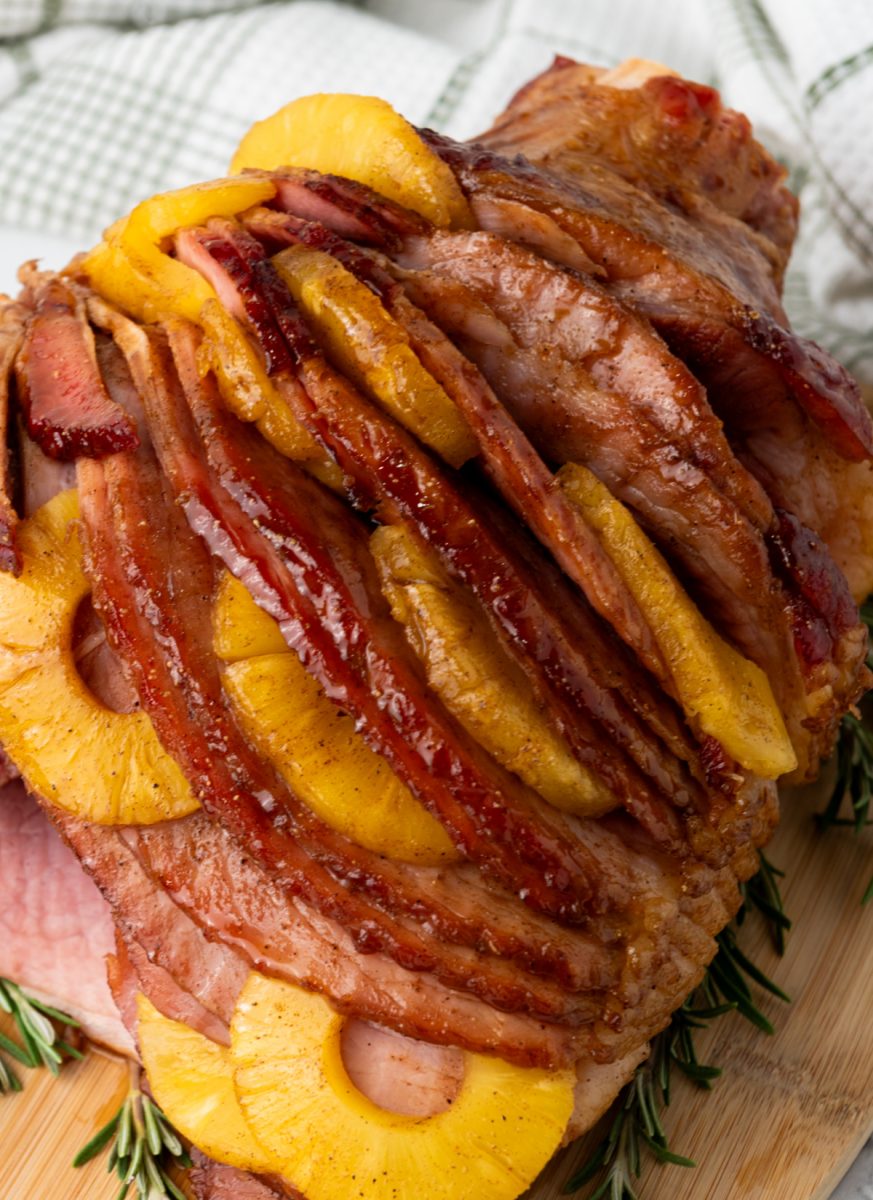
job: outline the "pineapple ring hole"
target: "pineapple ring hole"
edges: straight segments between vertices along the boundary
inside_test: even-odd
[[[352,1018],[343,1022],[340,1037],[340,1051],[344,1068],[354,1086],[370,1101],[385,1110],[405,1116],[425,1118],[447,1111],[460,1093],[465,1071],[463,1051],[455,1047],[446,1047],[415,1041],[395,1032]]]
[[[88,594],[78,603],[72,625],[72,639],[73,655],[78,675],[89,691],[103,706],[113,712],[126,714],[138,711],[140,706],[136,692],[126,678],[120,661],[108,643],[104,625]]]

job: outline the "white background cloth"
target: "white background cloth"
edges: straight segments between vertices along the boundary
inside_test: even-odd
[[[719,85],[727,102],[750,115],[759,138],[788,165],[804,206],[801,233],[786,286],[787,307],[798,330],[825,344],[861,377],[873,384],[873,0],[612,0],[360,0],[345,5],[314,0],[259,5],[252,0],[0,0],[0,174],[0,289],[15,290],[14,271],[22,260],[36,256],[55,267],[96,240],[102,228],[147,194],[222,173],[241,134],[251,123],[295,96],[322,90],[380,94],[411,119],[466,138],[485,126],[520,84],[548,64],[556,51],[603,65],[634,55],[658,60],[700,81]],[[873,1148],[869,1147],[838,1191],[834,1200],[873,1200]]]

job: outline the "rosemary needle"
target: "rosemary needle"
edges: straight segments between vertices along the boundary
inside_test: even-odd
[[[817,824],[822,831],[834,826],[851,826],[859,834],[873,823],[873,730],[869,725],[870,704],[862,702],[862,710],[868,710],[859,715],[848,713],[842,719],[836,753],[837,772],[834,786],[824,810],[817,815]],[[866,665],[873,672],[873,596],[861,606],[860,615],[871,636]],[[873,900],[873,875],[862,898],[862,905]],[[848,816],[840,816],[848,800]]]
[[[660,1114],[670,1104],[672,1075],[677,1069],[699,1088],[708,1090],[721,1073],[720,1067],[700,1062],[695,1045],[695,1034],[726,1013],[737,1012],[765,1033],[773,1033],[773,1026],[755,1004],[749,980],[785,1001],[790,998],[738,948],[734,927],[725,928],[717,937],[718,950],[700,986],[673,1015],[669,1026],[652,1040],[649,1055],[620,1094],[610,1128],[584,1164],[567,1183],[564,1193],[575,1193],[603,1172],[600,1183],[587,1200],[641,1200],[634,1184],[641,1174],[644,1150],[661,1162],[692,1168],[695,1162],[671,1150]],[[736,923],[740,925],[753,908],[768,922],[775,946],[782,953],[785,935],[791,924],[784,911],[778,883],[783,873],[760,853],[760,872],[743,888],[743,901]]]
[[[14,1019],[21,1041],[21,1045],[0,1032],[0,1049],[19,1063],[28,1068],[47,1067],[56,1077],[65,1058],[83,1058],[81,1052],[59,1037],[58,1026],[77,1028],[79,1023],[67,1014],[39,1000],[8,979],[0,978],[0,1008]],[[0,1056],[0,1093],[22,1090],[21,1084],[11,1067]]]
[[[186,1200],[167,1172],[173,1163],[185,1168],[191,1166],[191,1161],[179,1138],[160,1109],[140,1088],[140,1068],[132,1064],[128,1094],[116,1113],[77,1154],[72,1165],[78,1168],[93,1160],[112,1142],[106,1169],[116,1172],[121,1184],[116,1200],[123,1200],[134,1186],[136,1200]]]

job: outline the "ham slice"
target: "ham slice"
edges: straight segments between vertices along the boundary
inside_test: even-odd
[[[511,218],[501,219],[495,201],[507,200],[547,214],[563,232],[578,241],[587,257],[605,272],[605,284],[611,293],[650,319],[671,347],[689,363],[708,388],[715,407],[729,429],[757,428],[755,413],[797,405],[817,424],[843,458],[859,462],[873,454],[873,422],[861,401],[858,386],[844,370],[820,348],[787,330],[771,265],[751,249],[746,254],[733,240],[719,246],[683,218],[591,157],[571,175],[539,169],[520,155],[513,160],[482,145],[465,146],[428,131],[423,135],[454,171],[477,212],[477,196],[486,197],[489,227],[514,239],[525,232]],[[738,413],[743,396],[756,398]]]
[[[74,1017],[90,1038],[120,1053],[131,1054],[133,1041],[122,1023],[107,984],[104,957],[113,951],[114,933],[109,908],[35,801],[28,796],[19,780],[0,789],[0,976],[8,977]]]
[[[135,429],[130,419],[109,397],[97,364],[94,340],[82,302],[71,288],[57,277],[35,277],[32,284],[34,312],[28,323],[21,352],[16,365],[21,407],[28,433],[47,456],[64,462],[81,456],[100,457],[137,445]]]

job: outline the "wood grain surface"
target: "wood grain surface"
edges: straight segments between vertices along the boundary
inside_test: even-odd
[[[777,1026],[776,1036],[768,1039],[734,1015],[722,1019],[700,1039],[701,1057],[726,1068],[711,1094],[679,1085],[665,1122],[674,1148],[698,1161],[697,1169],[648,1168],[640,1185],[641,1200],[826,1200],[873,1128],[873,1021],[869,1020],[873,985],[873,904],[862,910],[859,902],[871,869],[873,839],[837,829],[817,836],[810,820],[821,788],[785,794],[783,821],[769,854],[790,872],[783,892],[795,925],[784,960],[776,958],[756,921],[745,924],[741,944],[794,998],[791,1007],[766,998],[761,1005]],[[0,1099],[0,1197],[4,1200],[113,1200],[116,1190],[101,1161],[74,1172],[69,1165],[74,1153],[116,1109],[126,1086],[126,1067],[94,1053],[85,1063],[68,1066],[56,1082],[44,1072],[27,1072],[24,1093]],[[528,1196],[528,1200],[556,1200],[585,1148],[576,1145],[555,1160]]]

